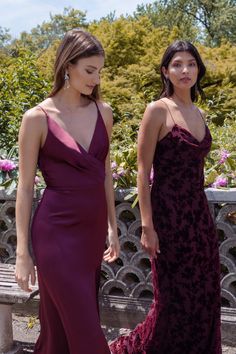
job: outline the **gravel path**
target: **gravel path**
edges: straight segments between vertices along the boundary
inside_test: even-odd
[[[23,345],[25,354],[28,353],[32,353],[34,344],[39,334],[40,327],[38,319],[36,317],[22,316],[17,315],[13,313],[13,322],[14,340],[21,343]],[[127,329],[109,328],[103,327],[104,332],[108,341],[115,339],[119,335],[128,333],[130,331]],[[236,347],[231,347],[224,345],[223,348],[223,354],[236,354]]]

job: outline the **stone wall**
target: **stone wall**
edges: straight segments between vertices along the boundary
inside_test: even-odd
[[[101,288],[100,286],[101,293],[107,301],[114,299],[115,306],[119,306],[117,299],[122,303],[122,299],[128,299],[131,304],[135,301],[140,304],[146,304],[147,309],[153,296],[151,277],[150,261],[148,255],[141,250],[140,243],[141,225],[140,220],[140,216],[138,207],[132,208],[130,201],[123,201],[128,192],[124,190],[118,190],[116,193],[116,209],[121,249],[121,253],[119,259],[112,264],[102,263]],[[219,244],[221,263],[222,307],[236,308],[236,189],[228,190],[221,190],[207,189],[206,193],[211,210],[215,221],[219,239]],[[15,263],[16,234],[15,225],[15,193],[8,197],[4,191],[0,191],[0,262],[9,263]],[[39,197],[35,195],[33,211],[35,209]]]

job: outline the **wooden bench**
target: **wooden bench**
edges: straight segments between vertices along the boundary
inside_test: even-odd
[[[22,348],[16,345],[13,340],[12,315],[12,305],[18,303],[25,303],[38,294],[38,288],[36,284],[33,288],[33,292],[29,293],[22,290],[18,285],[15,280],[15,266],[10,264],[6,264],[0,263],[0,354],[22,354],[23,352]]]

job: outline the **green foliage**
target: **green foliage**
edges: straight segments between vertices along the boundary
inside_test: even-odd
[[[95,22],[91,24],[88,28],[89,31],[97,36],[101,41],[104,47],[106,54],[106,64],[109,69],[111,77],[112,76],[117,73],[119,68],[139,62],[139,60],[145,53],[145,38],[149,30],[151,30],[151,22],[146,18],[141,18],[135,21],[129,18],[122,17],[112,22],[108,20],[103,20],[99,23]]]
[[[60,39],[64,36],[65,32],[73,28],[86,27],[86,15],[84,12],[69,7],[64,9],[63,14],[50,15],[50,22],[44,22],[36,27],[32,29],[30,33],[24,32],[21,33],[20,40],[16,40],[14,44],[22,44],[29,49],[34,52],[42,51],[48,48],[55,40]]]
[[[181,10],[177,10],[176,4],[173,4],[173,1],[153,1],[155,2],[145,5],[138,5],[134,15],[135,18],[139,18],[141,16],[147,16],[150,20],[152,24],[155,28],[160,28],[167,27],[170,31],[174,27],[178,28],[181,34],[181,39],[187,39],[191,41],[196,41],[198,34],[198,29],[195,24],[195,19],[191,16],[189,16],[186,12]]]
[[[0,129],[1,133],[0,138],[0,146],[8,150],[16,144],[20,124],[23,113],[30,108],[36,105],[45,97],[49,87],[49,85],[44,76],[37,67],[36,62],[35,55],[29,51],[19,48],[18,51],[18,56],[15,58],[9,58],[8,62],[3,66],[0,67]]]
[[[127,187],[136,185],[137,166],[136,145],[138,128],[145,108],[148,103],[158,98],[161,89],[160,70],[160,61],[167,46],[175,40],[181,38],[193,41],[199,50],[208,70],[202,84],[207,98],[205,102],[199,102],[200,107],[206,111],[214,142],[211,153],[206,161],[206,185],[212,184],[219,175],[227,179],[229,185],[233,186],[235,182],[235,142],[236,128],[235,124],[236,112],[236,86],[235,1],[218,0],[214,2],[206,0],[202,1],[165,0],[139,6],[133,16],[115,18],[115,14],[111,13],[97,22],[86,23],[86,14],[79,10],[66,7],[63,14],[51,15],[50,21],[36,27],[29,33],[22,33],[20,39],[9,43],[10,38],[7,30],[0,28],[0,146],[9,152],[16,144],[21,117],[26,110],[36,105],[46,97],[52,84],[54,59],[58,43],[66,31],[75,27],[85,27],[102,41],[106,54],[106,65],[102,74],[102,98],[112,106],[115,121],[111,151],[115,186]],[[1,173],[1,183],[12,183],[5,180],[16,180],[17,176]],[[229,151],[230,155],[224,163],[219,163],[223,150]],[[2,153],[1,159],[8,155]]]
[[[114,184],[115,187],[120,186],[118,187],[128,188],[131,186],[136,186],[137,168],[137,148],[136,144],[137,138],[137,133],[138,129],[136,121],[128,119],[124,119],[121,124],[116,124],[113,131],[113,135],[111,147],[112,171],[113,172]]]
[[[9,33],[9,29],[3,28],[0,25],[0,46],[1,50],[3,48],[10,43],[11,39],[12,39],[10,34]]]
[[[138,6],[135,15],[137,17],[145,15],[149,17],[155,27],[167,26],[170,28],[177,26],[181,30],[182,38],[192,40],[190,41],[200,40],[207,45],[212,46],[220,46],[223,38],[234,44],[236,43],[236,29],[235,25],[236,19],[236,5],[235,0],[214,0],[194,0],[190,1],[182,0],[161,0],[159,1],[155,1],[151,4]]]
[[[2,148],[0,151],[0,188],[5,188],[10,195],[12,192],[16,187],[18,179],[17,157],[17,151],[16,147],[14,147],[7,153]],[[7,160],[11,165],[12,163],[12,167],[7,169],[4,169],[1,163],[2,162]]]

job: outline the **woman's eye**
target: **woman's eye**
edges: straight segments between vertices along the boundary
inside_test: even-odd
[[[92,74],[94,72],[87,70],[85,71],[89,74]]]
[[[193,62],[189,64],[191,65],[189,66],[195,67],[197,65],[195,64],[197,63]]]
[[[179,63],[174,63],[173,66],[176,67],[180,67],[182,65]]]

